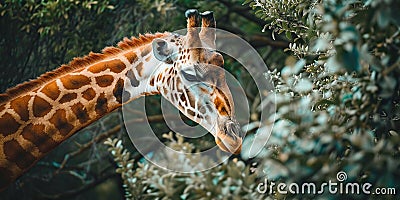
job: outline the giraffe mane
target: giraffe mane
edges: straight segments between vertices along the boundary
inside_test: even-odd
[[[105,47],[102,51],[102,53],[96,53],[90,52],[89,55],[82,57],[77,57],[75,58],[67,64],[62,65],[58,68],[53,70],[54,71],[47,72],[35,79],[21,83],[13,87],[8,89],[2,94],[0,94],[0,106],[7,102],[22,94],[26,92],[31,91],[41,86],[49,81],[61,76],[65,74],[85,67],[96,63],[106,58],[111,56],[115,56],[129,50],[131,50],[140,46],[150,43],[153,39],[161,37],[166,35],[168,33],[164,33],[160,33],[140,35],[137,37],[125,38],[119,42],[116,47]]]

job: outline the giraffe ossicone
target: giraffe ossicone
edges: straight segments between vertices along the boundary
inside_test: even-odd
[[[81,129],[123,105],[142,96],[161,94],[185,115],[202,126],[214,136],[217,145],[224,151],[234,153],[239,153],[241,149],[243,134],[235,118],[234,105],[231,93],[225,81],[224,62],[222,55],[215,51],[215,22],[212,12],[205,12],[200,14],[194,10],[186,12],[187,22],[187,35],[181,35],[166,32],[162,33],[141,35],[137,38],[125,39],[119,43],[117,47],[107,47],[100,53],[91,53],[83,58],[76,58],[72,62],[29,82],[17,86],[0,95],[0,188],[4,188],[30,168],[40,159],[59,144]]]

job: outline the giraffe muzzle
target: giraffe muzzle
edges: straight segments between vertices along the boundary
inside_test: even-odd
[[[216,140],[215,138],[216,143],[220,148],[221,150],[235,154],[239,154],[241,150],[242,144],[242,139],[243,135],[239,125],[238,123],[231,120],[227,120],[224,124],[217,135]]]

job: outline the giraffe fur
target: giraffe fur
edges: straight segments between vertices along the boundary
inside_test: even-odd
[[[0,188],[4,188],[30,168],[40,159],[61,143],[80,130],[123,105],[142,96],[161,94],[190,119],[200,124],[214,136],[217,144],[222,150],[233,153],[240,152],[243,136],[235,119],[233,99],[225,80],[223,68],[224,62],[222,55],[212,49],[205,49],[201,47],[215,47],[215,22],[211,12],[200,14],[191,11],[187,17],[188,32],[185,36],[167,32],[161,33],[140,35],[136,38],[125,38],[115,47],[107,47],[100,53],[92,53],[82,58],[76,58],[68,64],[50,72],[45,73],[38,78],[9,89],[4,94],[0,94]],[[202,27],[200,33],[195,29],[199,24],[199,17],[202,17]]]

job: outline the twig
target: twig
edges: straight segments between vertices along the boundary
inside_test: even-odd
[[[253,14],[248,11],[251,11],[251,9],[249,6],[247,9],[243,9],[243,8],[241,5],[240,7],[237,5],[225,0],[219,0],[217,1],[225,5],[228,9],[228,10],[232,11],[237,14],[259,25],[261,24],[265,24],[265,21],[257,17]]]
[[[106,132],[106,133],[98,135],[94,140],[92,140],[89,142],[82,145],[81,145],[79,149],[71,153],[69,153],[65,155],[63,160],[60,165],[59,169],[55,172],[55,174],[59,173],[61,169],[63,169],[70,158],[74,157],[92,146],[93,144],[103,140],[109,137],[114,134],[115,134],[121,130],[121,125],[116,125],[116,126]]]
[[[89,183],[76,189],[67,191],[65,192],[64,193],[51,195],[43,194],[42,195],[40,198],[45,199],[61,199],[70,198],[82,193],[98,185],[111,178],[119,178],[119,175],[115,173],[111,173],[106,175],[105,175],[95,179]]]
[[[255,35],[248,37],[246,35],[243,31],[238,28],[227,26],[222,24],[217,26],[219,27],[230,32],[240,35],[243,38],[248,42],[255,48],[260,48],[264,47],[269,46],[282,49],[287,48],[289,45],[289,43],[284,41],[276,40],[269,39],[267,36],[263,35]]]
[[[249,38],[249,42],[254,48],[258,48],[268,46],[270,46],[282,48],[287,48],[289,45],[289,43],[284,41],[278,41],[270,39],[267,38],[259,35],[255,35]]]
[[[395,69],[400,66],[400,62],[397,62],[395,63],[389,67],[385,69],[385,70],[381,73],[385,76]]]
[[[63,160],[60,165],[58,170],[54,173],[56,174],[59,173],[61,169],[63,169],[69,160],[74,157],[80,154],[84,151],[91,147],[94,144],[98,143],[115,134],[121,131],[121,124],[119,124],[110,129],[106,132],[104,133],[99,135],[89,142],[86,143],[80,146],[80,148],[73,152],[69,153],[65,155]],[[127,124],[132,123],[145,122],[147,121],[151,123],[156,122],[163,122],[164,120],[164,116],[162,115],[152,115],[154,116],[149,116],[146,118],[142,118],[129,120],[125,122]],[[166,115],[165,118],[171,118],[176,116],[172,116]]]

